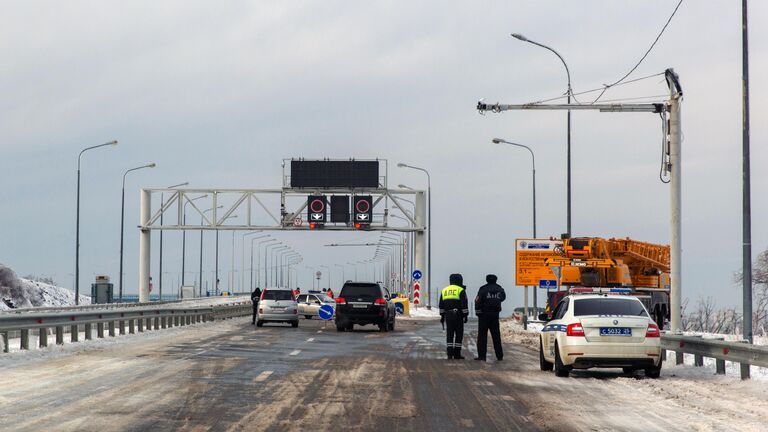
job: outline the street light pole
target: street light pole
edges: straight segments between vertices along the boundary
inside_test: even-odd
[[[159,295],[159,300],[162,301],[163,279],[163,230],[160,230],[159,241],[159,279],[158,283]],[[164,193],[161,193],[161,200],[160,207],[161,211],[160,218],[160,224],[163,225],[163,217],[165,212],[162,210],[164,206]],[[185,186],[189,184],[189,182],[182,183],[167,187],[167,189],[173,189],[178,187]]]
[[[752,266],[751,227],[751,204],[750,137],[749,73],[748,50],[748,21],[747,0],[742,0],[742,69],[743,127],[742,131],[743,171],[742,222],[743,226],[742,239],[743,247],[742,254],[743,265],[742,274],[743,306],[743,338],[753,344],[753,335],[752,320],[753,316],[752,305]],[[750,369],[749,365],[741,364],[741,379],[749,378]]]
[[[567,110],[567,228],[566,232],[569,238],[571,235],[572,230],[571,219],[571,202],[572,204],[571,182],[571,110]],[[548,46],[531,40],[520,34],[512,34],[513,37],[521,41],[530,43],[548,50],[555,54],[561,61],[565,68],[567,76],[567,102],[570,106],[572,93],[570,72],[567,64],[562,56],[552,48]]]
[[[534,153],[531,148],[525,145],[511,142],[499,138],[495,138],[491,141],[496,144],[506,144],[527,149],[532,158],[532,201],[533,215],[532,219],[533,223],[533,238],[537,238],[536,221],[536,195],[535,158]],[[533,307],[538,315],[537,304],[537,287],[533,285]],[[525,317],[524,326],[527,330],[528,309],[527,311],[527,301],[525,303]],[[526,286],[526,299],[527,300],[527,293],[528,289]]]
[[[103,144],[88,147],[80,151],[78,156],[77,179],[76,208],[76,256],[74,280],[75,300],[75,304],[79,306],[79,254],[80,210],[80,186],[81,160],[82,156],[86,151],[106,146],[116,146],[118,143],[117,139]]]
[[[431,214],[431,180],[429,172],[423,168],[412,166],[402,163],[398,163],[397,166],[403,168],[409,168],[424,172],[427,176],[428,183],[427,202],[428,212],[427,229],[428,236],[427,269],[427,309],[431,310],[431,305],[432,281],[431,274],[432,267],[431,262],[431,242],[432,238],[431,231],[432,233]]]
[[[134,171],[146,168],[153,168],[157,165],[154,162],[149,164],[137,167],[126,170],[123,176],[122,183],[121,217],[120,246],[119,282],[119,299],[122,303],[123,291],[123,264],[124,242],[124,223],[125,201],[125,182],[127,174]]]

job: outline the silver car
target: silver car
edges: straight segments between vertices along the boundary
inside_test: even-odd
[[[322,293],[310,293],[305,294],[300,294],[297,299],[299,311],[299,315],[303,315],[306,319],[310,319],[314,316],[318,316],[318,311],[322,305],[328,305],[335,308],[335,300]]]
[[[262,292],[258,307],[257,322],[258,327],[263,326],[264,322],[284,322],[289,323],[294,327],[298,327],[298,306],[292,290],[285,288],[265,288]]]

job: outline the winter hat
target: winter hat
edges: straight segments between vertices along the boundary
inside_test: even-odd
[[[461,274],[451,274],[449,278],[450,284],[453,285],[459,285],[459,286],[463,285],[463,278]]]
[[[493,274],[488,274],[486,277],[486,282],[490,284],[493,284],[497,282],[497,276]]]

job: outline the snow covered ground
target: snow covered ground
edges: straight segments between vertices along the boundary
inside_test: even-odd
[[[418,306],[418,307],[411,303],[409,306],[409,316],[415,318],[439,318],[439,310],[434,307],[430,311],[426,306],[422,305]]]
[[[20,278],[9,268],[0,263],[0,311],[16,308],[44,307],[67,306],[75,304],[75,297],[74,292],[68,289],[40,282]],[[90,304],[91,300],[88,296],[80,295],[80,304]]]
[[[524,345],[536,350],[539,348],[539,342],[538,335],[543,325],[541,324],[529,324],[528,330],[523,330],[521,325],[512,320],[503,320],[501,326],[502,337],[507,341]],[[714,375],[715,371],[715,359],[711,358],[704,358],[704,367],[693,367],[694,363],[694,356],[691,354],[684,354],[684,365],[676,366],[672,360],[676,354],[672,351],[668,351],[667,358],[671,360],[665,363],[662,373],[664,373],[674,370],[683,375]],[[756,380],[763,381],[768,381],[768,368],[764,368],[755,366],[751,366],[751,377]],[[706,339],[710,339],[723,337],[726,340],[741,340],[741,336],[735,335],[705,334],[699,333],[686,333],[686,335],[700,335]],[[734,362],[726,361],[726,376],[739,376],[739,364]],[[755,337],[755,343],[764,345],[768,342],[766,337]],[[693,371],[681,372],[690,366]]]

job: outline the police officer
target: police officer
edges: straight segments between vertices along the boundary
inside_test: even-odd
[[[255,324],[257,315],[258,306],[260,299],[261,295],[261,291],[259,287],[256,287],[254,291],[252,292],[251,296],[253,312],[252,313],[252,324]]]
[[[447,359],[465,359],[461,354],[463,335],[463,324],[467,322],[467,318],[469,314],[468,305],[465,286],[463,284],[463,278],[461,274],[451,274],[449,280],[451,284],[442,290],[439,302],[439,310],[441,318],[441,323],[445,323],[447,332]]]
[[[487,334],[490,329],[495,353],[497,360],[501,361],[503,358],[499,325],[499,314],[501,310],[501,304],[506,298],[505,292],[503,288],[497,284],[497,275],[490,274],[486,276],[486,284],[480,288],[475,299],[475,307],[476,313],[479,319],[477,343],[478,356],[475,360],[482,361],[486,361],[487,343]]]

